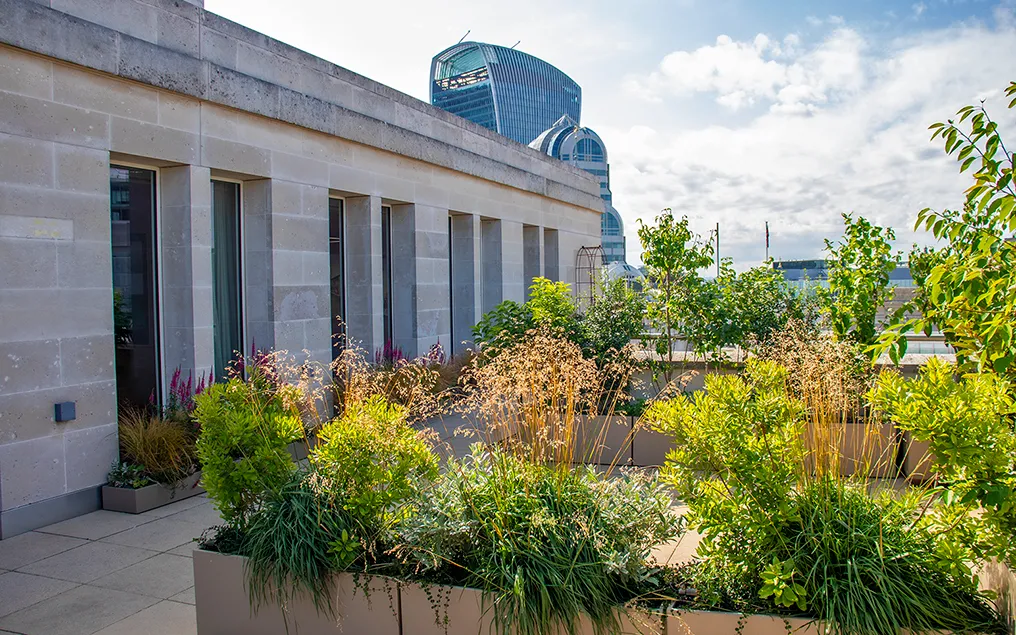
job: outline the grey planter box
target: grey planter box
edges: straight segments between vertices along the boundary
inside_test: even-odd
[[[311,597],[301,593],[290,602],[285,612],[276,604],[261,605],[255,612],[251,605],[245,577],[246,558],[196,549],[193,556],[197,635],[278,635],[289,633],[304,635],[330,635],[347,634],[398,635],[402,633],[398,582],[376,576],[369,581],[370,595],[366,598],[361,590],[355,589],[353,577],[349,574],[335,574],[332,593],[338,620],[317,612]]]
[[[417,584],[376,577],[369,582],[370,597],[355,589],[351,574],[334,575],[333,598],[336,602],[337,620],[319,614],[308,596],[300,594],[289,604],[285,613],[278,605],[261,605],[256,612],[251,607],[245,577],[246,558],[196,549],[193,556],[197,635],[276,635],[287,632],[308,635],[368,634],[375,635],[456,635],[499,634],[504,632],[493,624],[493,613],[479,590],[437,585],[425,588]],[[801,635],[817,635],[823,631],[817,623],[798,618],[782,618],[758,615],[743,618],[737,613],[698,611],[672,611],[665,614],[630,611],[622,615],[620,634],[628,635],[786,635],[788,628]],[[593,635],[594,630],[589,620],[581,619],[576,626],[579,635]],[[564,635],[563,628],[545,635]]]
[[[198,472],[171,486],[156,483],[139,489],[119,488],[106,485],[102,487],[102,506],[105,510],[137,514],[204,493],[204,489],[199,484],[202,473]]]

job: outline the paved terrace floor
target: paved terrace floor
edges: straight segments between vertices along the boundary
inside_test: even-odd
[[[191,555],[197,538],[207,528],[220,523],[219,515],[204,494],[137,515],[99,511],[0,541],[0,632],[28,635],[191,635],[196,633]]]
[[[0,541],[0,632],[33,635],[196,635],[192,558],[196,539],[208,528],[222,521],[205,494],[136,515],[105,511],[98,511]],[[461,422],[443,423],[432,424],[448,454],[462,456],[473,439],[454,434]],[[663,545],[655,551],[658,561],[683,562],[693,553],[698,539],[688,534],[678,543]]]

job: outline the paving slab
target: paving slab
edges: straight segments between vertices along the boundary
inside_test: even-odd
[[[76,587],[77,583],[15,572],[0,573],[0,617],[8,615]]]
[[[86,585],[82,585],[4,617],[0,619],[0,628],[28,635],[91,635],[160,601],[156,598]],[[147,627],[134,632],[139,633],[152,632]]]
[[[157,555],[152,551],[133,547],[100,542],[90,542],[70,550],[33,563],[18,570],[23,573],[27,573],[82,583],[87,583]]]
[[[171,516],[179,513],[185,510],[208,503],[207,495],[199,495],[184,499],[138,514],[138,516],[145,518],[146,520],[155,519]]]
[[[137,635],[143,633],[147,635],[196,635],[195,606],[171,601],[162,601],[110,626],[99,631],[95,635]]]
[[[168,599],[193,586],[193,564],[190,558],[166,554],[159,554],[89,583],[96,586],[135,593],[163,599]]]
[[[32,563],[86,544],[86,540],[58,535],[46,534],[32,531],[0,541],[0,569],[9,570],[14,570]]]
[[[198,548],[198,541],[194,540],[166,552],[166,553],[191,558],[194,550]]]
[[[91,540],[97,540],[152,521],[154,519],[141,515],[137,515],[101,510],[41,528],[39,532],[68,536]]]
[[[177,602],[194,605],[196,603],[195,596],[195,590],[193,586],[180,593],[168,599]]]
[[[202,525],[206,528],[222,524],[223,520],[217,509],[209,501],[204,501],[202,504],[196,505],[167,517],[175,521],[193,522]]]
[[[152,522],[103,538],[102,542],[141,548],[161,552],[166,552],[190,542],[199,537],[207,527],[197,523],[175,520],[172,516]]]

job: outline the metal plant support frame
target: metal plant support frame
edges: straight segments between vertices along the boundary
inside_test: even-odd
[[[576,303],[581,309],[590,305],[595,296],[597,284],[597,276],[603,261],[603,250],[600,245],[590,247],[584,246],[579,249],[576,255],[575,270],[575,281],[574,290]]]

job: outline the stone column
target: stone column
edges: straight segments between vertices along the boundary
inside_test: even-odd
[[[513,300],[520,303],[524,302],[526,298],[526,291],[532,280],[526,280],[524,266],[523,229],[523,224],[519,222],[501,220],[501,243],[503,295],[503,300]]]
[[[272,317],[275,346],[277,350],[285,350],[302,361],[306,357],[311,361],[326,364],[331,361],[329,227],[328,188],[273,180],[270,191],[272,252]]]
[[[495,219],[480,219],[480,247],[481,293],[480,314],[487,313],[503,300],[502,225],[502,221]]]
[[[543,236],[544,276],[553,281],[560,281],[560,256],[558,230],[546,228],[543,231]]]
[[[536,226],[523,225],[523,270],[524,292],[527,301],[530,295],[529,288],[534,278],[543,276],[543,265],[541,257],[542,250],[541,245],[543,236],[541,228]]]
[[[450,217],[451,225],[451,295],[452,329],[449,352],[455,354],[472,344],[472,327],[479,319],[477,302],[479,283],[479,262],[477,258],[479,238],[479,218],[469,214],[455,214]]]
[[[412,358],[417,356],[417,294],[416,215],[416,205],[392,205],[391,210],[391,277],[392,343],[407,357]]]
[[[163,351],[166,382],[178,368],[183,378],[192,377],[195,382],[209,374],[214,363],[213,339],[211,185],[209,169],[195,166],[181,166],[162,169],[161,173],[162,197],[161,214],[159,219],[161,236],[162,314],[164,340]]]
[[[436,344],[440,343],[447,353],[451,352],[452,339],[451,328],[449,238],[449,214],[446,208],[434,207],[417,204],[413,206],[415,210],[415,261],[416,331],[414,335],[417,354],[424,355]]]
[[[345,204],[346,228],[346,297],[347,313],[346,320],[348,337],[351,345],[361,348],[370,355],[383,344],[383,326],[382,321],[383,299],[381,249],[381,198],[376,196],[348,197]]]

